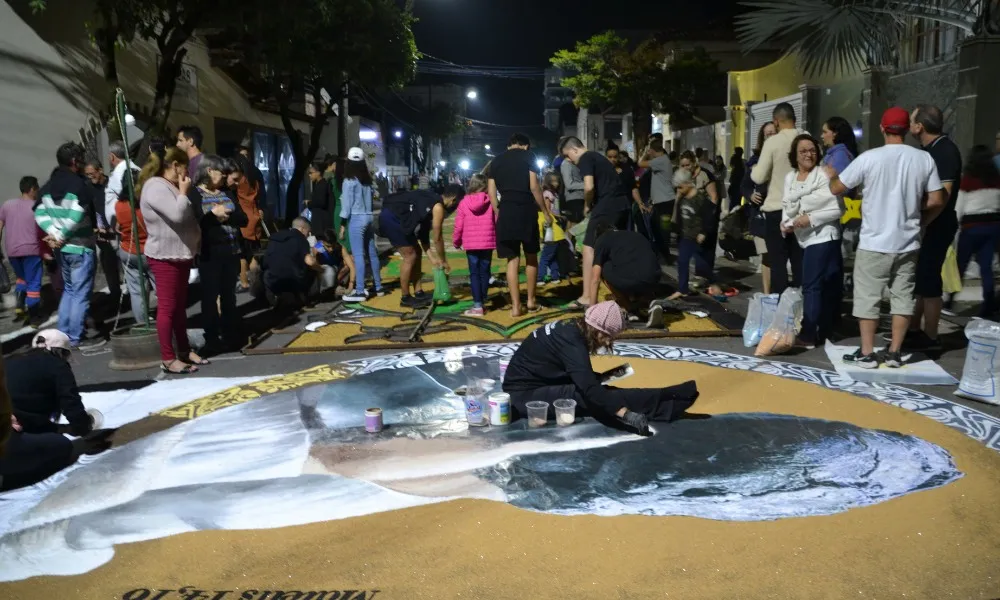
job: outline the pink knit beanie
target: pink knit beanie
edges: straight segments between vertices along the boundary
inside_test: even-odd
[[[624,328],[625,324],[623,316],[623,311],[617,303],[613,301],[606,301],[590,306],[585,313],[585,321],[587,324],[601,332],[614,337],[620,334]]]

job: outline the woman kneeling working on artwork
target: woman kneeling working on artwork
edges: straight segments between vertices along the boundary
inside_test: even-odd
[[[690,381],[664,388],[621,389],[601,384],[600,374],[593,372],[590,357],[602,351],[611,353],[614,340],[624,329],[626,317],[620,306],[611,300],[590,306],[582,318],[551,323],[537,329],[522,343],[512,358],[504,376],[503,391],[511,395],[511,406],[518,417],[526,417],[525,403],[532,401],[550,402],[550,419],[554,414],[553,401],[560,399],[575,399],[578,404],[577,413],[592,416],[603,422],[610,421],[641,435],[650,435],[648,421],[674,421],[693,405],[698,396],[696,382]]]

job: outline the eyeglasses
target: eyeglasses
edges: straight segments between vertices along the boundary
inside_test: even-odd
[[[810,148],[806,149],[802,149],[797,152],[798,156],[804,156],[817,155],[818,151],[814,148]]]

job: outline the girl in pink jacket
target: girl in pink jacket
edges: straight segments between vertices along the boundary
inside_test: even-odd
[[[482,174],[476,174],[471,177],[466,194],[457,208],[453,237],[454,248],[466,250],[469,268],[469,277],[474,303],[473,307],[465,312],[465,316],[481,316],[485,314],[484,303],[487,297],[491,271],[492,254],[496,247],[495,215],[487,194],[487,180]]]

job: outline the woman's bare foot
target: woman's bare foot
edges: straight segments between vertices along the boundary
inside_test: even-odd
[[[188,360],[187,362],[193,365],[206,365],[210,364],[210,362],[191,350],[188,355]]]
[[[161,372],[172,374],[191,374],[197,372],[198,368],[192,365],[187,364],[177,358],[169,363],[161,363]]]
[[[667,300],[677,300],[682,298],[686,295],[682,292],[679,291],[672,294],[668,297],[667,296]]]

